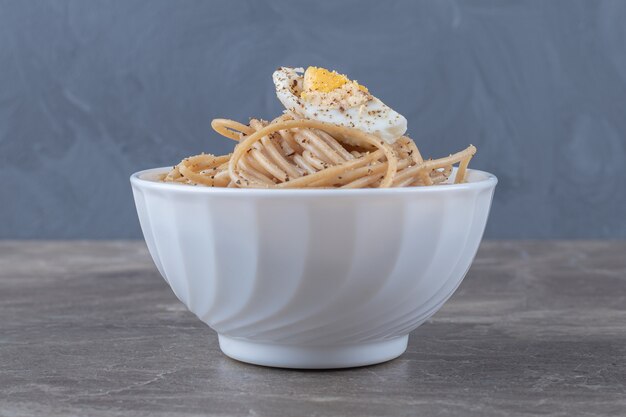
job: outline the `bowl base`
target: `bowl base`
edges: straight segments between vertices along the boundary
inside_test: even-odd
[[[223,353],[232,358],[243,362],[272,367],[303,369],[326,369],[355,367],[375,364],[391,360],[401,355],[407,349],[408,335],[392,339],[352,345],[326,346],[307,346],[268,344],[218,335],[220,347]]]

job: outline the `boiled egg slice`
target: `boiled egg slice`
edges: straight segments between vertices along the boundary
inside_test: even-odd
[[[390,108],[372,94],[363,86],[334,71],[316,67],[308,67],[306,71],[301,68],[280,67],[272,74],[278,98],[286,109],[305,118],[358,129],[377,136],[388,143],[392,144],[407,131],[407,122],[404,117]]]

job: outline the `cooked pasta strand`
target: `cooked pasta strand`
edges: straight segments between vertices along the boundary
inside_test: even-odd
[[[458,164],[454,183],[461,183],[466,180],[468,164],[477,150],[472,145],[461,151],[444,158],[424,160],[415,143],[404,135],[391,145],[368,133],[355,129],[302,118],[294,114],[287,113],[270,122],[252,118],[248,126],[229,119],[214,119],[211,125],[219,134],[238,142],[232,154],[220,156],[201,154],[184,159],[161,179],[166,182],[217,187],[246,188],[345,188],[427,186],[445,183],[451,174],[453,165]]]

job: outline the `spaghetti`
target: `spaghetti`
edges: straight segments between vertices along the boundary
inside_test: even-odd
[[[468,165],[477,148],[471,145],[462,151],[443,158],[424,160],[414,142],[404,135],[391,145],[373,135],[360,130],[319,121],[301,118],[294,113],[288,113],[269,122],[253,119],[246,125],[228,119],[213,119],[212,128],[222,135],[238,142],[232,154],[220,156],[201,154],[184,159],[163,177],[162,181],[213,187],[262,188],[347,188],[426,186],[444,183],[448,179],[455,164],[459,164],[454,183],[464,182]]]

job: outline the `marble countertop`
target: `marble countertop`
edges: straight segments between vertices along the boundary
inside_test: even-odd
[[[293,415],[394,416],[511,416],[532,415],[561,416],[626,415],[626,242],[485,242],[462,286],[443,309],[411,335],[408,351],[398,359],[381,365],[337,371],[297,371],[265,368],[237,362],[219,353],[216,334],[186,310],[159,276],[142,242],[4,242],[0,242],[0,416],[201,416],[289,416]]]

